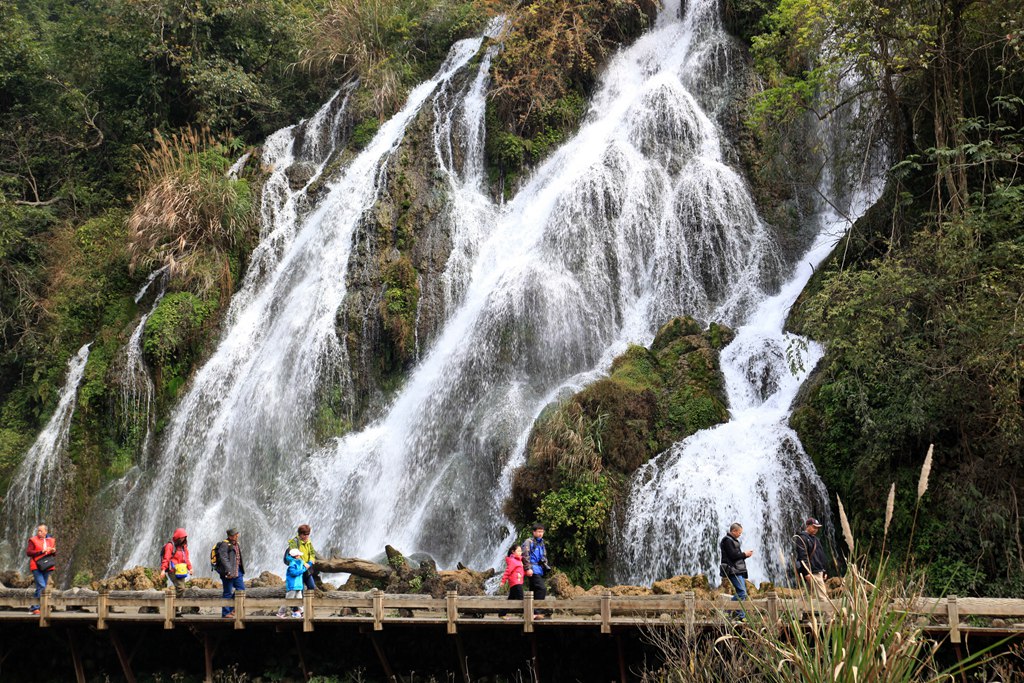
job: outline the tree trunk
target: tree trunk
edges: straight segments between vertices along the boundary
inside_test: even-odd
[[[350,573],[358,576],[375,580],[387,580],[393,572],[392,568],[358,558],[331,558],[323,560],[319,558],[313,567],[321,573]]]

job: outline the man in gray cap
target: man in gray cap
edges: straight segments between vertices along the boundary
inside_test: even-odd
[[[227,538],[216,545],[214,551],[215,559],[214,568],[221,578],[223,589],[223,598],[228,599],[233,598],[235,590],[245,590],[244,579],[244,563],[239,544],[239,531],[233,527],[226,530]],[[224,606],[222,610],[222,617],[234,617],[233,607]]]
[[[805,522],[805,528],[794,536],[794,542],[796,565],[797,571],[812,592],[819,600],[828,601],[828,596],[825,584],[827,559],[821,541],[816,537],[822,526],[816,518],[808,518]]]

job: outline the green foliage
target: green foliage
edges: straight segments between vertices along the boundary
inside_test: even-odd
[[[379,129],[380,123],[376,117],[369,117],[354,127],[351,138],[351,143],[354,148],[361,150],[373,139]]]
[[[217,308],[217,301],[206,301],[189,292],[175,292],[164,297],[147,320],[143,334],[143,348],[146,360],[153,370],[159,398],[169,402],[175,399],[179,390],[189,376],[192,367],[199,357],[206,338],[206,329]]]
[[[546,494],[537,509],[537,515],[547,526],[546,534],[552,561],[578,585],[590,585],[598,580],[605,553],[606,528],[614,499],[607,477],[600,477],[595,481],[579,481]]]

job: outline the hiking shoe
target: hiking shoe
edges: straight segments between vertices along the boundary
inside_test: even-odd
[[[31,610],[31,614],[35,615],[39,615],[40,613],[40,609],[36,608]]]
[[[230,613],[222,614],[222,618],[234,618],[235,616],[234,612],[228,612]]]
[[[303,612],[299,611],[294,611],[290,614],[292,618],[303,618]]]

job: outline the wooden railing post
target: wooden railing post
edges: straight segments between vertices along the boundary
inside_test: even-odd
[[[767,615],[771,632],[776,632],[778,627],[779,619],[779,610],[778,595],[775,591],[767,592]]]
[[[696,610],[696,604],[695,593],[692,591],[687,591],[683,593],[683,599],[685,607],[685,633],[692,638],[695,624]]]
[[[457,621],[457,591],[446,591],[446,598],[447,624],[447,634],[455,634],[457,631],[456,619]]]
[[[239,590],[234,593],[234,627],[236,630],[245,628],[244,618],[245,600],[245,590]]]
[[[383,603],[384,593],[377,588],[374,588],[372,592],[372,610],[374,621],[373,626],[373,630],[377,631],[382,630],[383,608]]]
[[[41,594],[40,605],[40,616],[39,627],[48,627],[51,607],[52,595],[52,584],[47,583]]]
[[[959,628],[959,612],[956,595],[951,595],[947,597],[947,609],[950,637],[950,642],[954,644],[961,644],[961,634]]]
[[[533,591],[526,591],[524,594],[523,606],[524,612],[524,632],[531,633],[534,631],[533,618]]]
[[[314,617],[314,597],[311,591],[306,590],[303,594],[303,632],[312,632],[314,629],[313,621]]]
[[[174,587],[173,586],[165,588],[164,609],[164,629],[174,629],[175,607],[175,601],[176,593]]]
[[[607,590],[601,595],[600,609],[601,619],[601,634],[611,634],[611,592]]]
[[[109,593],[108,589],[101,586],[98,592],[97,607],[97,630],[106,630],[108,627],[106,620],[109,608]]]

